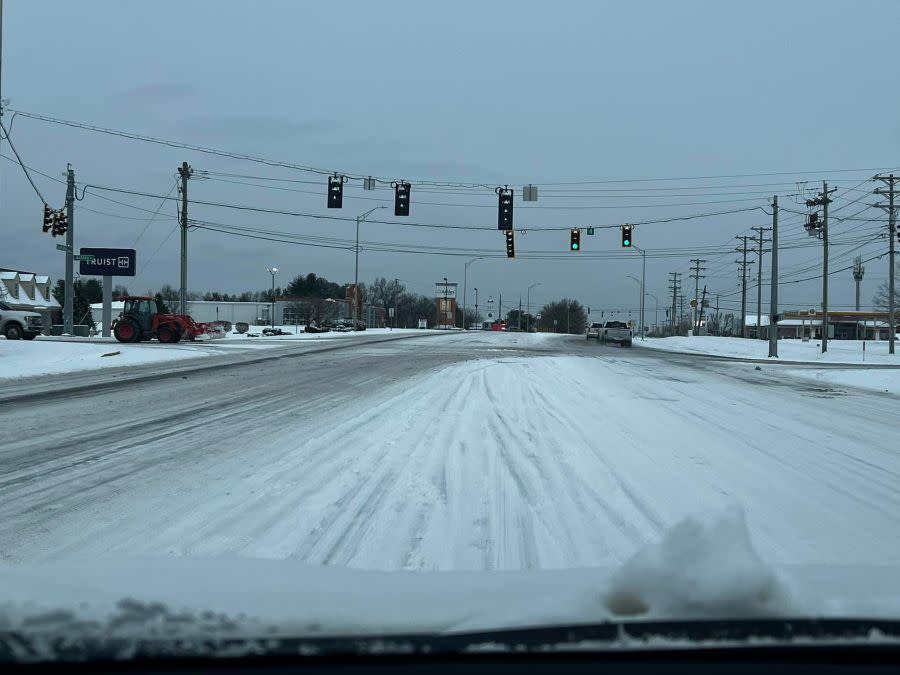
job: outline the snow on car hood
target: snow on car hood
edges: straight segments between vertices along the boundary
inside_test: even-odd
[[[0,630],[37,634],[137,638],[213,636],[341,636],[452,632],[631,619],[676,619],[811,616],[900,618],[900,581],[893,567],[767,566],[752,547],[743,512],[735,508],[710,518],[689,518],[670,529],[661,540],[639,551],[620,569],[588,569],[515,572],[380,572],[308,565],[289,560],[263,560],[234,557],[67,560],[37,565],[0,565]]]

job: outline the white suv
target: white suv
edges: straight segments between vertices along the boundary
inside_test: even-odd
[[[603,325],[601,322],[592,322],[589,326],[586,332],[586,339],[589,340],[592,338],[599,340],[600,339],[600,335]]]

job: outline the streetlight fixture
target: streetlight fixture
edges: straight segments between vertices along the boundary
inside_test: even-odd
[[[356,231],[355,254],[355,266],[354,281],[355,291],[353,301],[356,306],[358,296],[359,298],[358,281],[359,259],[359,233],[360,223],[364,221],[372,213],[377,210],[388,208],[385,206],[381,205],[375,207],[364,213],[356,217]],[[354,306],[354,319],[358,319],[358,307]]]
[[[475,317],[477,321],[478,313],[478,288],[476,287],[474,288],[475,296]],[[464,312],[465,314],[465,309]]]
[[[271,322],[271,326],[274,330],[275,324],[275,277],[278,271],[278,268],[273,266],[274,267],[266,267],[267,271],[271,274],[272,280],[272,299]]]
[[[527,289],[526,312],[528,313],[528,317],[526,321],[526,332],[530,332],[530,294],[531,288],[541,285],[540,281],[530,285]]]

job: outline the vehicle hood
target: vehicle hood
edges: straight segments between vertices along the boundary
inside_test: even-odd
[[[311,565],[293,560],[268,560],[233,557],[68,559],[35,565],[0,564],[0,630],[64,635],[150,637],[291,635],[296,636],[343,636],[474,631],[610,621],[733,618],[828,617],[900,618],[900,576],[894,566],[767,565],[752,548],[742,512],[732,510],[711,521],[689,519],[673,527],[660,541],[646,546],[620,567],[510,572],[448,572],[372,571]]]

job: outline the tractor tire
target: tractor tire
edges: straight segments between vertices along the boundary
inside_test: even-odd
[[[113,331],[116,340],[122,343],[131,343],[138,342],[141,338],[141,332],[138,326],[133,321],[125,320],[119,320],[116,324]]]
[[[176,331],[173,338],[172,342],[175,343],[179,343],[182,338],[182,333]]]
[[[157,338],[160,343],[171,343],[176,342],[176,332],[171,326],[165,325],[159,327],[157,333]]]
[[[8,324],[4,331],[5,339],[12,340],[16,340],[21,339],[23,335],[23,331],[21,327],[18,323],[13,322]]]

